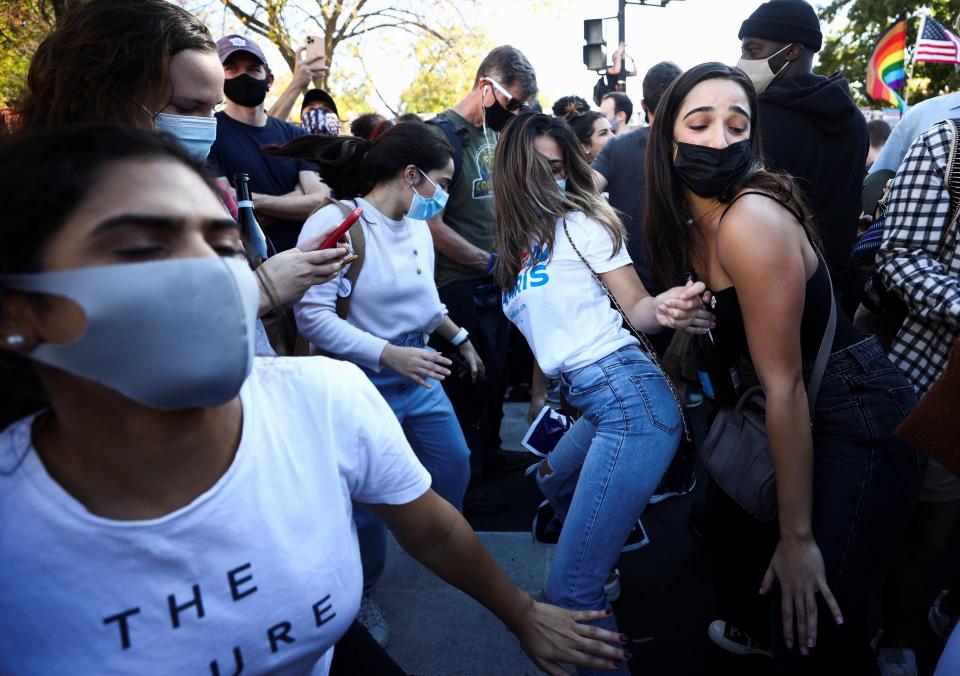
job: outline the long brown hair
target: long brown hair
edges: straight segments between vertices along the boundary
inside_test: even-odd
[[[515,287],[521,266],[521,256],[533,243],[553,252],[556,233],[556,221],[577,210],[599,222],[608,232],[614,244],[613,251],[618,251],[624,244],[626,237],[621,220],[597,190],[592,171],[571,127],[562,119],[539,113],[522,115],[509,122],[497,144],[492,171],[492,180],[497,231],[496,248],[499,254],[493,271],[494,281],[507,292]],[[534,147],[535,139],[543,136],[552,137],[562,149],[566,174],[566,187],[563,193],[557,187],[549,162]]]
[[[750,144],[755,164],[739,183],[717,197],[720,202],[728,202],[742,190],[748,188],[767,193],[789,206],[804,217],[803,226],[816,238],[812,216],[801,191],[789,175],[765,169],[759,131],[759,112],[757,95],[753,84],[743,71],[718,63],[703,63],[688,70],[671,84],[658,104],[646,151],[646,208],[644,226],[647,242],[648,257],[655,282],[660,289],[683,283],[686,272],[690,269],[691,244],[695,229],[688,222],[689,217],[681,181],[674,167],[674,126],[684,101],[692,89],[701,82],[713,79],[725,79],[737,83],[745,92],[749,101],[751,125]]]
[[[165,0],[91,0],[75,7],[62,17],[56,28],[40,45],[32,60],[28,75],[28,91],[20,109],[21,130],[88,121],[128,124],[146,128],[152,126],[152,116],[145,108],[171,95],[168,74],[170,58],[185,50],[214,51],[216,46],[207,28],[189,12]]]

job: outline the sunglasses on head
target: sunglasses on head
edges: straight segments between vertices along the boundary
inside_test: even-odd
[[[486,78],[490,82],[493,87],[507,98],[507,103],[505,107],[507,111],[512,112],[524,107],[528,107],[528,103],[517,100],[511,95],[509,91],[493,79],[489,77]]]

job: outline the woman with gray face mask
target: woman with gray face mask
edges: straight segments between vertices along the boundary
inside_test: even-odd
[[[0,235],[0,357],[5,372],[18,374],[25,416],[0,432],[0,673],[199,673],[328,673],[333,644],[351,623],[360,603],[361,576],[356,534],[351,524],[351,499],[371,506],[412,556],[489,608],[513,631],[537,667],[563,675],[562,662],[608,666],[624,658],[621,636],[579,623],[600,619],[602,612],[571,612],[536,602],[507,578],[458,512],[436,495],[385,401],[354,365],[321,358],[255,359],[252,354],[257,285],[244,260],[237,225],[225,215],[214,191],[180,150],[151,133],[126,127],[84,126],[13,136],[0,142],[0,197],[9,208]],[[24,607],[40,620],[23,622]]]
[[[57,29],[41,43],[31,63],[28,94],[21,108],[21,130],[26,130],[82,122],[106,121],[169,133],[195,161],[204,162],[216,137],[215,107],[222,101],[224,75],[212,37],[201,21],[185,10],[164,0],[145,0],[135,3],[119,3],[108,0],[91,0],[68,13],[59,21]],[[297,301],[309,287],[331,280],[339,271],[347,248],[318,251],[319,239],[273,256],[256,269],[261,292],[257,316]],[[236,215],[233,196],[225,192],[220,195],[225,205]],[[82,69],[65,68],[65,64],[85,64]]]

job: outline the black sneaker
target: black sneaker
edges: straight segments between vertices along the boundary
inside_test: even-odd
[[[544,500],[539,506],[535,515],[531,529],[534,541],[549,547],[555,547],[558,542],[563,525],[561,520],[556,515],[553,508],[548,500]],[[621,550],[621,552],[635,551],[649,544],[650,540],[640,520],[638,520]]]
[[[539,506],[533,520],[531,530],[534,541],[549,547],[555,547],[559,539],[562,528],[562,522],[555,514],[554,510],[548,500],[544,500]]]
[[[759,645],[749,634],[722,620],[715,620],[709,625],[708,635],[712,642],[724,650],[733,654],[742,655],[760,655],[772,658],[772,653],[768,647]]]
[[[480,513],[496,513],[503,509],[507,504],[507,499],[503,492],[494,486],[471,480],[466,490],[463,503],[465,509]]]

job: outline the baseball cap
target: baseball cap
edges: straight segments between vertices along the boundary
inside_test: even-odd
[[[238,51],[244,51],[250,53],[258,59],[264,64],[268,64],[266,58],[259,46],[249,39],[239,35],[233,34],[222,37],[217,42],[217,46],[219,58],[222,63],[226,61],[229,56]]]

